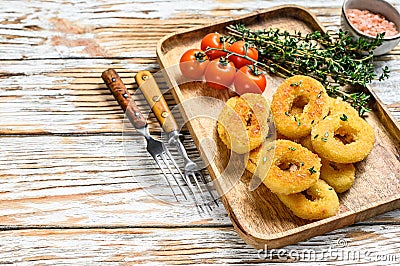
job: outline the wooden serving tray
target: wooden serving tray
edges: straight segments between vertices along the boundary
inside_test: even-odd
[[[165,73],[167,80],[174,89],[173,93],[177,103],[184,103],[192,99],[196,99],[196,105],[182,105],[180,110],[187,121],[190,132],[201,154],[204,161],[209,162],[207,168],[220,194],[227,186],[234,185],[231,189],[220,197],[235,228],[241,237],[249,244],[257,248],[273,248],[285,246],[368,218],[400,207],[400,132],[399,125],[384,106],[370,89],[366,88],[371,95],[371,106],[373,111],[365,118],[374,128],[376,136],[376,140],[372,153],[363,161],[356,164],[356,178],[354,186],[347,192],[339,194],[340,202],[339,212],[336,216],[316,221],[309,221],[298,218],[287,208],[263,184],[253,191],[248,190],[251,174],[246,171],[239,180],[230,180],[230,174],[225,172],[222,179],[221,176],[230,158],[230,154],[226,147],[220,140],[216,131],[216,120],[202,117],[193,118],[194,109],[198,108],[206,116],[205,110],[214,110],[214,101],[197,97],[206,96],[225,101],[231,96],[229,91],[218,91],[208,88],[203,82],[192,82],[179,85],[172,66],[177,65],[183,52],[190,48],[199,48],[202,37],[211,32],[225,33],[225,26],[236,23],[243,23],[250,28],[257,28],[274,27],[291,31],[300,31],[306,33],[317,30],[324,31],[323,27],[311,13],[302,7],[285,5],[233,19],[169,35],[159,41],[157,48],[158,59],[162,68],[172,70]],[[283,79],[273,76],[268,76],[268,90],[274,90]]]

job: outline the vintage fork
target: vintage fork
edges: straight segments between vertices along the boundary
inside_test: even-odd
[[[189,185],[191,180],[193,180],[200,193],[203,202],[211,209],[210,205],[206,204],[207,199],[198,181],[197,177],[198,175],[204,184],[213,202],[219,207],[218,203],[211,190],[199,166],[189,158],[183,145],[179,138],[179,132],[177,124],[154,78],[149,71],[139,71],[135,77],[135,79],[142,92],[164,130],[168,135],[168,140],[169,144],[175,145],[184,160],[184,174]]]
[[[166,168],[178,185],[178,187],[185,199],[187,199],[186,194],[179,183],[178,179],[168,161],[170,161],[181,177],[183,177],[175,161],[166,147],[163,142],[155,139],[149,134],[147,122],[136,104],[117,73],[114,69],[108,69],[102,73],[102,77],[105,83],[121,107],[125,112],[130,121],[138,132],[145,137],[147,144],[146,148],[157,164],[161,171],[176,200],[179,201],[175,192],[167,175]],[[196,201],[196,205],[202,209],[201,205]]]

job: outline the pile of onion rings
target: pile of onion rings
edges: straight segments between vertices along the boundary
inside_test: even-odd
[[[342,193],[350,189],[355,180],[355,168],[353,164],[366,158],[373,148],[375,139],[373,129],[365,120],[361,118],[353,107],[340,99],[334,99],[328,96],[324,88],[318,81],[306,76],[295,76],[285,80],[278,88],[271,103],[271,109],[274,119],[278,138],[275,143],[275,152],[270,170],[266,173],[262,167],[263,159],[268,158],[265,154],[267,147],[262,147],[251,152],[249,157],[253,161],[247,165],[247,170],[257,175],[272,192],[276,193],[280,200],[298,217],[311,220],[327,218],[336,214],[339,208],[339,199],[336,193]],[[312,167],[306,163],[312,162]]]
[[[277,139],[273,142],[265,141],[268,130],[268,126],[258,118],[270,115],[261,113],[267,109],[267,105],[259,102],[256,96],[250,95],[232,98],[228,101],[219,118],[218,125],[219,136],[229,149],[240,154],[249,153],[246,159],[246,169],[257,177],[298,217],[310,220],[322,219],[335,215],[339,209],[339,198],[337,194],[349,190],[355,181],[355,168],[353,164],[366,158],[372,150],[375,142],[374,130],[365,120],[361,118],[353,107],[340,99],[334,99],[328,96],[324,87],[315,79],[305,76],[294,76],[284,81],[278,88],[271,103],[271,110],[275,122]],[[245,125],[243,130],[246,138],[237,133],[239,124]],[[246,120],[249,114],[256,119]],[[229,127],[232,133],[228,136],[227,131]]]
[[[330,98],[322,88],[316,98],[317,88],[322,87],[318,82],[309,77],[295,76],[284,81],[278,88],[274,95],[271,107],[277,130],[277,135],[283,138],[299,142],[302,146],[321,158],[321,167],[318,173],[319,179],[308,188],[300,192],[287,195],[285,190],[274,191],[282,202],[298,217],[311,220],[324,218],[337,214],[339,203],[337,194],[349,190],[355,181],[355,168],[353,164],[366,158],[373,149],[375,137],[373,128],[363,119],[359,116],[357,111],[349,104],[339,99]]]

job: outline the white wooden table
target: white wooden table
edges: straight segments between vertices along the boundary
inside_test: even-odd
[[[137,151],[128,168],[123,150],[122,123],[124,115],[100,78],[102,71],[111,67],[116,68],[129,88],[135,88],[133,77],[141,69],[158,70],[155,51],[157,41],[165,35],[181,29],[207,24],[214,20],[243,14],[281,4],[305,4],[329,30],[335,30],[339,28],[341,1],[302,1],[298,0],[268,1],[129,1],[123,0],[112,2],[103,0],[69,1],[46,0],[14,1],[0,0],[0,220],[0,264],[41,265],[71,264],[76,265],[193,264],[257,264],[265,262],[323,262],[334,265],[353,265],[357,263],[386,265],[400,263],[400,211],[394,211],[348,227],[286,247],[281,253],[261,253],[244,243],[235,232],[223,207],[216,208],[210,216],[199,216],[192,206],[162,203],[146,193],[146,188],[133,177],[145,179],[155,170],[148,167],[150,160],[142,148],[131,145]],[[372,87],[396,118],[400,120],[400,46],[393,51],[378,58],[377,65],[387,64],[391,69],[391,78],[383,82],[373,82]],[[185,145],[194,156],[197,152],[186,131]],[[394,4],[400,9],[399,0],[390,0]],[[311,252],[316,252],[316,256],[307,256]],[[169,97],[168,102],[173,105],[173,99]]]

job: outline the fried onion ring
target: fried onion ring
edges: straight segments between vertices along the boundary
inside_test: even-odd
[[[259,163],[260,162],[262,145],[260,145],[260,146],[254,149],[249,152],[248,158],[245,157],[245,161],[247,159],[246,165],[246,169],[253,174],[255,173],[257,166]]]
[[[239,154],[244,154],[257,147],[260,146],[268,134],[269,130],[268,124],[269,106],[265,98],[259,94],[248,93],[243,95],[240,97],[233,97],[228,100],[222,110],[219,116],[217,129],[222,142],[231,150]]]
[[[324,181],[319,179],[318,181],[309,188],[303,192],[294,194],[288,195],[277,194],[280,200],[297,216],[304,219],[313,220],[322,219],[327,218],[333,216],[338,212],[339,206],[339,200],[335,190]]]
[[[257,154],[250,154],[249,159],[254,158],[248,165],[247,169],[252,172],[261,179],[266,186],[274,193],[278,193],[287,195],[300,192],[308,188],[318,180],[320,173],[320,166],[321,168],[320,158],[315,154],[298,144],[288,140],[277,140],[266,145],[263,145]]]
[[[325,119],[320,121],[312,130],[311,135],[312,146],[318,155],[330,161],[340,163],[353,163],[363,160],[371,151],[373,147],[375,137],[373,128],[363,119],[357,116],[346,116],[345,120],[342,115],[337,114],[335,115],[326,117]]]
[[[322,158],[321,161],[320,179],[326,181],[329,185],[333,187],[336,193],[342,193],[346,191],[351,188],[354,183],[355,179],[355,168],[353,164],[344,164],[332,162]]]
[[[339,98],[335,98],[329,97],[328,96],[329,110],[328,116],[331,116],[337,114],[343,115],[344,114],[347,116],[354,116],[358,117],[359,116],[358,111],[354,108],[348,103]]]
[[[271,108],[275,122],[277,131],[282,134],[291,139],[298,139],[306,136],[310,134],[312,125],[316,123],[328,114],[329,109],[328,96],[322,84],[318,81],[308,76],[296,75],[285,80],[277,89],[273,97]]]
[[[346,191],[353,185],[355,178],[355,168],[353,164],[344,164],[332,162],[322,158],[321,160],[320,179],[326,181],[329,185],[333,187],[337,193],[341,193]],[[312,146],[311,138],[312,137],[308,136],[301,139],[300,142],[302,145],[313,152],[315,152]]]

